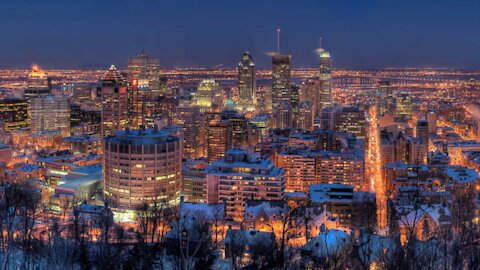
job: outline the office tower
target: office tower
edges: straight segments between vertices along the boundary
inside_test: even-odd
[[[381,80],[378,85],[379,99],[379,111],[380,115],[388,114],[393,115],[394,113],[394,98],[393,91],[391,86],[390,81]]]
[[[31,98],[30,101],[31,128],[33,132],[40,133],[46,131],[58,131],[63,137],[71,135],[70,124],[70,107],[68,98],[65,96],[48,96],[46,97],[41,97]]]
[[[315,116],[316,115],[321,115],[321,110],[318,109],[321,108],[321,95],[320,91],[321,89],[319,80],[307,79],[306,81],[302,82],[299,92],[299,100],[300,102],[307,101],[311,102],[313,106]]]
[[[283,169],[275,167],[271,160],[261,159],[257,154],[251,153],[244,149],[239,148],[235,148],[226,152],[223,158],[214,162],[207,167],[207,203],[215,203],[226,202],[226,215],[231,217],[236,221],[243,220],[245,204],[246,200],[281,200],[284,198],[285,180]]]
[[[292,113],[291,106],[289,101],[282,101],[273,111],[273,116],[275,124],[274,128],[287,129],[292,127],[291,122],[292,124]]]
[[[123,77],[113,64],[102,79],[102,85],[100,89],[100,93],[102,102],[101,121],[101,133],[103,137],[114,135],[116,131],[124,129],[128,123],[128,100],[127,85]]]
[[[322,109],[333,105],[332,100],[332,65],[331,58],[329,52],[325,51],[326,50],[321,49],[320,54],[319,76],[320,84],[320,99],[318,111],[320,112]]]
[[[265,137],[268,135],[268,131],[270,127],[270,122],[271,120],[268,114],[258,114],[249,119],[249,121],[250,125],[254,125],[255,126],[259,129],[260,137],[261,138]]]
[[[9,132],[13,130],[21,128],[28,127],[29,123],[29,108],[28,103],[26,99],[9,98],[7,99],[0,99],[0,120],[4,122],[5,127],[5,131]]]
[[[203,80],[198,84],[196,93],[195,98],[196,98],[197,106],[199,106],[201,112],[204,112],[208,110],[213,106],[214,100],[216,96],[219,91],[219,85],[215,80],[208,79],[204,80]]]
[[[275,155],[275,166],[284,169],[285,173],[285,180],[286,184],[285,188],[285,192],[308,192],[309,186],[316,183],[316,177],[315,162],[316,158],[314,154],[308,153],[301,151],[297,151],[293,150],[288,150]]]
[[[138,128],[141,124],[149,127],[153,126],[154,119],[155,103],[157,97],[160,96],[159,59],[150,57],[143,52],[135,57],[128,60],[128,82],[130,83],[129,100],[129,107],[131,123],[130,123],[133,128]]]
[[[366,125],[365,112],[354,106],[334,106],[332,107],[327,107],[322,110],[322,129],[338,131],[339,132],[348,132],[361,139],[365,139],[366,130]]]
[[[232,143],[234,147],[238,147],[242,146],[244,147],[248,146],[248,122],[244,115],[236,110],[235,102],[231,99],[232,98],[228,99],[226,108],[222,111],[221,118],[223,120],[227,120],[231,123],[232,131]]]
[[[418,120],[416,124],[416,137],[422,140],[425,145],[426,143],[427,147],[429,143],[429,124],[427,120]]]
[[[412,115],[413,109],[413,107],[411,99],[409,95],[407,94],[400,94],[396,99],[396,114],[397,116],[407,118],[405,119],[410,119]]]
[[[181,190],[182,150],[180,139],[167,133],[155,129],[123,130],[119,131],[113,136],[106,138],[104,143],[103,182],[105,199],[111,207],[128,210],[140,210],[147,204],[155,203],[160,204],[165,203],[171,205],[178,204]]]
[[[200,115],[200,111],[198,106],[196,106],[195,102],[191,100],[180,100],[179,104],[176,108],[175,124],[181,126],[183,135],[183,145],[184,149],[183,152],[185,158],[195,158],[200,156],[199,150],[200,140],[199,136],[201,116]]]
[[[239,97],[238,104],[240,109],[244,111],[246,110],[251,111],[255,110],[256,98],[256,81],[255,64],[249,52],[245,52],[243,55],[241,60],[238,65],[238,85]]]
[[[426,116],[427,122],[428,120],[428,125],[429,133],[434,134],[436,134],[437,124],[437,113],[433,111],[429,111]]]
[[[172,125],[174,121],[175,117],[176,107],[178,106],[179,102],[174,96],[161,96],[156,98],[156,107],[154,111],[156,118],[161,118],[165,119],[168,125]]]
[[[296,126],[296,121],[298,113],[299,107],[299,87],[295,85],[291,85],[290,97],[291,115],[291,122],[292,128],[295,124]]]
[[[310,131],[313,130],[314,126],[314,111],[312,103],[309,101],[304,101],[300,103],[296,120],[297,123],[296,126],[299,129]]]
[[[226,120],[213,120],[209,122],[207,130],[207,153],[208,157],[207,159],[209,163],[224,157],[225,152],[229,150],[233,146],[232,129],[232,125],[230,121]]]
[[[46,96],[50,95],[51,89],[51,80],[44,71],[40,69],[37,65],[34,65],[30,74],[29,74],[26,88],[24,90],[24,95],[27,100],[35,97],[39,97]]]
[[[291,56],[287,55],[275,54],[272,58],[272,107],[274,111],[279,105],[283,101],[290,102],[290,94],[291,72]]]

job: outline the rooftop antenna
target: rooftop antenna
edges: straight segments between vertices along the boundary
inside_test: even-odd
[[[281,32],[280,28],[277,28],[276,33],[277,31],[277,54],[280,54],[280,32]]]
[[[322,37],[319,37],[319,48],[322,48]]]

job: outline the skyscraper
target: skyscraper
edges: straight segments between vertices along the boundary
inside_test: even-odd
[[[361,139],[365,139],[366,131],[366,123],[365,112],[354,106],[333,106],[322,109],[322,129],[338,131],[339,132],[348,132],[352,134]]]
[[[118,70],[112,65],[105,75],[102,80],[102,85],[100,89],[100,93],[102,102],[101,121],[102,121],[101,128],[101,132],[102,136],[109,136],[114,135],[116,131],[124,129],[128,123],[128,101],[127,84]]]
[[[394,98],[393,91],[391,86],[390,81],[380,81],[378,86],[379,94],[379,109],[380,115],[388,114],[393,115],[394,113]]]
[[[238,104],[240,109],[243,110],[253,111],[255,108],[256,99],[255,101],[256,89],[256,81],[255,64],[249,52],[245,52],[243,55],[241,60],[238,65],[238,81],[239,97]]]
[[[28,112],[29,108],[27,100],[23,99],[10,98],[8,99],[0,99],[0,121],[4,122],[5,131],[9,132],[16,129],[27,127],[29,122],[29,114]]]
[[[55,96],[51,95],[46,97],[38,97],[30,99],[31,109],[31,128],[33,132],[52,131],[57,131],[64,137],[70,135],[70,110],[69,101],[66,96]]]
[[[51,89],[51,80],[44,71],[40,69],[37,65],[34,65],[31,72],[28,77],[27,86],[24,90],[24,95],[27,100],[35,97],[39,97],[46,96],[50,95]]]
[[[322,49],[321,50],[319,55],[320,57],[319,73],[320,85],[320,94],[319,92],[320,100],[318,106],[319,106],[318,111],[319,112],[324,108],[332,105],[332,64],[331,60],[330,53]]]
[[[138,128],[141,124],[149,127],[153,126],[155,115],[155,100],[160,94],[159,63],[159,59],[150,57],[143,52],[136,57],[128,59],[128,82],[130,83],[129,100],[129,106],[131,125],[134,128]]]
[[[208,162],[210,163],[216,160],[223,158],[226,151],[233,147],[232,125],[230,121],[226,120],[212,120],[209,124],[207,131],[207,146]]]
[[[287,55],[275,54],[272,58],[272,107],[274,111],[278,105],[279,106],[282,101],[290,102],[290,94],[291,72],[291,56]]]
[[[192,100],[180,100],[179,104],[176,108],[175,124],[182,126],[183,138],[184,156],[187,158],[195,158],[199,156],[199,149],[198,149],[200,142],[199,134],[200,128],[200,120],[201,122],[199,106],[198,108]]]
[[[408,119],[410,119],[412,115],[413,110],[413,106],[411,98],[408,94],[402,94],[396,98],[396,114],[398,117],[402,117]]]
[[[275,128],[286,129],[291,128],[292,126],[292,113],[291,106],[289,101],[283,101],[273,110],[274,114],[274,118]]]
[[[313,130],[314,124],[314,110],[311,102],[309,101],[304,101],[300,103],[296,120],[297,123],[296,126],[299,129],[310,131]]]
[[[208,79],[207,80],[203,80],[198,84],[197,89],[196,95],[195,97],[197,102],[197,106],[199,106],[201,111],[204,112],[211,108],[216,94],[219,88],[219,84],[214,80]]]
[[[428,147],[429,141],[429,122],[426,120],[418,120],[416,124],[416,137],[422,140],[424,144]]]

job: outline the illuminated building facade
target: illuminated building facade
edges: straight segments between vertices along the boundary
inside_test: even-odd
[[[301,102],[298,109],[298,113],[296,119],[296,128],[309,131],[313,130],[314,126],[314,109],[312,103],[309,101],[304,101],[302,102]]]
[[[316,159],[315,155],[301,152],[291,151],[287,151],[279,154],[275,156],[275,166],[284,169],[285,173],[285,179],[286,184],[285,188],[285,192],[308,192],[309,186],[316,183],[316,167],[315,165]]]
[[[21,128],[27,127],[29,124],[29,115],[28,110],[29,108],[27,100],[23,99],[17,99],[12,98],[8,99],[0,99],[0,120],[4,122],[4,127],[7,132]]]
[[[289,101],[282,101],[278,106],[277,105],[273,111],[274,113],[275,128],[286,129],[291,128],[292,126],[292,113],[291,106]]]
[[[238,86],[239,96],[238,105],[241,110],[245,110],[252,111],[255,109],[256,97],[256,77],[255,64],[249,52],[245,52],[243,55],[241,60],[238,65]]]
[[[284,101],[290,102],[290,94],[291,72],[291,56],[287,55],[275,54],[272,58],[272,106],[273,110],[281,104]]]
[[[319,113],[323,108],[325,108],[333,105],[332,100],[332,63],[330,53],[322,49],[321,48],[320,57],[319,74],[320,84],[319,103],[317,104]]]
[[[257,154],[249,153],[246,149],[235,148],[225,152],[225,158],[215,161],[207,167],[207,182],[206,203],[218,203],[224,201],[226,204],[226,214],[237,221],[243,220],[246,200],[281,200],[284,198],[285,180],[283,169],[275,167],[272,161],[259,158]]]
[[[424,141],[422,142],[428,146],[429,140],[429,124],[427,120],[418,120],[416,124],[416,137]]]
[[[357,152],[347,153],[339,153],[329,152],[320,153],[316,155],[316,183],[341,184],[352,185],[357,192],[368,188],[365,175],[365,160],[363,155]]]
[[[157,97],[160,96],[160,86],[159,71],[160,63],[158,58],[152,58],[143,52],[135,57],[128,60],[128,81],[130,84],[129,99],[130,105],[129,105],[131,124],[132,128],[137,128],[141,125],[145,125],[147,127],[152,127],[154,123],[155,113],[155,102]]]
[[[200,108],[201,112],[205,112],[211,108],[214,102],[215,97],[219,89],[219,84],[213,80],[208,79],[200,82],[197,87],[196,98],[197,105]]]
[[[101,122],[101,133],[103,137],[114,135],[116,131],[124,129],[127,125],[128,121],[128,98],[127,85],[123,77],[117,69],[112,65],[103,78],[100,93],[102,101]]]
[[[207,131],[207,146],[208,162],[210,163],[216,160],[223,158],[226,151],[233,147],[232,125],[230,121],[226,120],[214,120],[209,122],[209,125]]]
[[[24,95],[27,100],[36,97],[48,96],[51,92],[51,80],[44,71],[39,68],[38,66],[34,65],[31,72],[28,77],[27,86],[24,90]]]
[[[146,204],[150,204],[154,202],[174,205],[179,203],[181,187],[182,153],[182,144],[179,138],[155,129],[124,130],[119,131],[113,136],[106,138],[104,144],[103,179],[104,194],[107,202],[114,208],[133,210],[141,209]]]
[[[365,112],[354,106],[334,106],[322,109],[322,128],[325,129],[332,130],[340,132],[348,132],[361,139],[365,139],[366,131],[366,123]]]
[[[200,156],[200,152],[198,148],[200,143],[200,139],[199,137],[201,117],[199,108],[194,101],[190,100],[180,100],[179,104],[176,108],[175,124],[181,126],[183,136],[184,158],[195,158]]]
[[[403,117],[407,119],[410,119],[412,115],[413,109],[413,107],[411,97],[407,94],[402,94],[396,97],[396,115],[400,117]]]
[[[71,132],[70,127],[70,107],[68,98],[65,96],[51,96],[44,97],[37,97],[30,100],[31,129],[33,132],[54,131],[58,131],[60,135],[65,137],[70,135]]]
[[[394,113],[394,107],[395,103],[393,91],[390,81],[386,81],[384,80],[379,82],[378,86],[379,96],[379,111],[380,115],[388,114],[393,115]]]

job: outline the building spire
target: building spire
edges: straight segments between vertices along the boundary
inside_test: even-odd
[[[278,27],[276,31],[277,33],[277,54],[280,54],[280,35],[281,29],[279,28]]]

